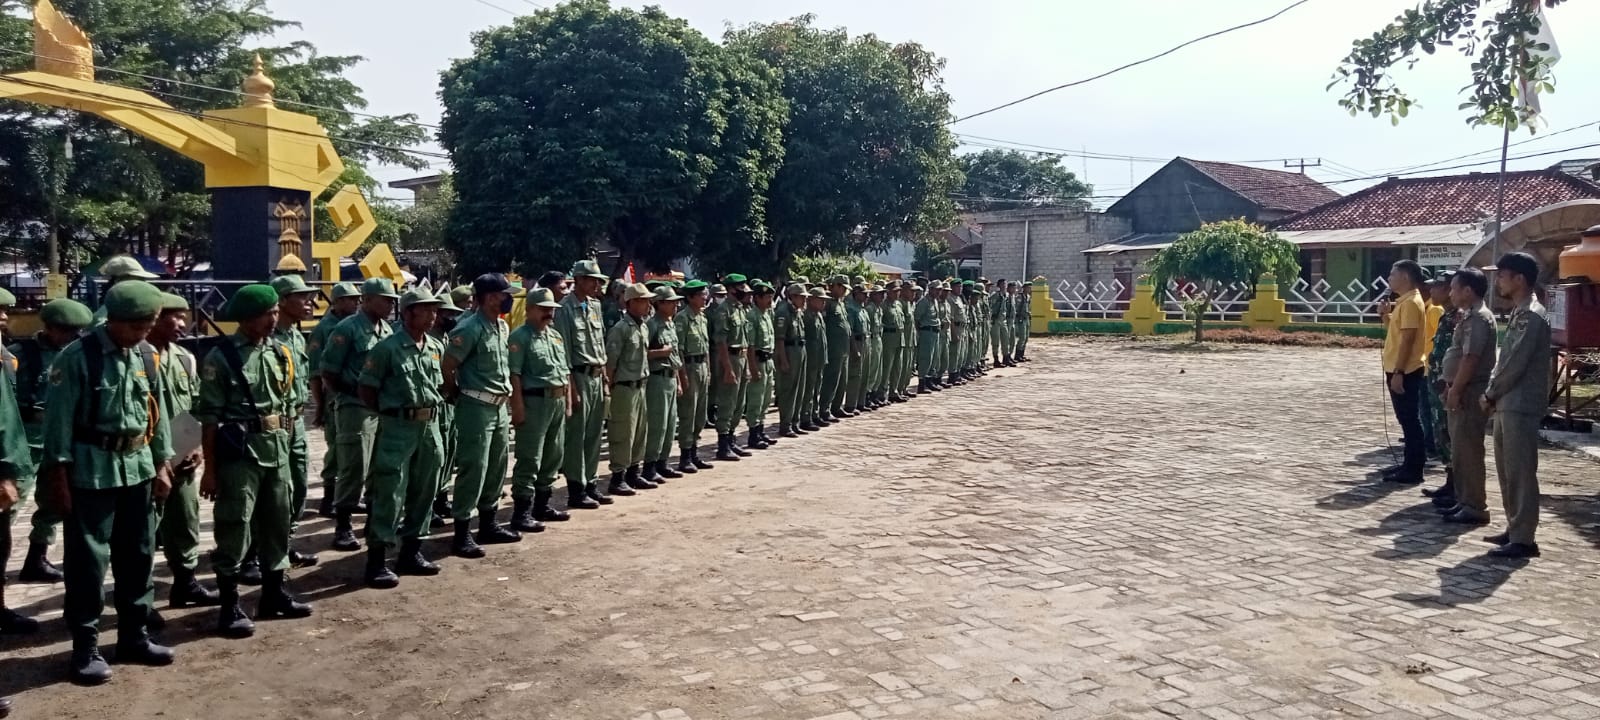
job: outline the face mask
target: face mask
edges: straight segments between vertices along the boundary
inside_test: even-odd
[[[510,294],[506,294],[501,304],[499,312],[502,316],[510,313],[514,304],[514,299]]]

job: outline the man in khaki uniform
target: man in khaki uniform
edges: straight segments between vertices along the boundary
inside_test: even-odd
[[[605,418],[607,389],[606,368],[606,334],[600,293],[608,280],[594,260],[583,260],[572,267],[573,292],[561,300],[555,315],[555,328],[562,335],[567,351],[573,389],[571,413],[566,425],[563,468],[568,484],[568,507],[574,509],[595,509],[612,501],[598,485],[598,468],[601,434]]]
[[[1496,358],[1496,321],[1484,298],[1490,285],[1488,279],[1479,269],[1468,267],[1460,270],[1451,279],[1450,301],[1461,312],[1442,363],[1440,375],[1447,387],[1443,400],[1447,413],[1452,492],[1445,497],[1454,497],[1455,505],[1445,510],[1447,522],[1474,525],[1486,524],[1489,520],[1486,497],[1485,432],[1489,417],[1477,400],[1487,390]]]
[[[644,479],[640,472],[645,450],[645,383],[648,377],[648,362],[651,356],[665,357],[674,350],[670,346],[651,351],[645,324],[653,294],[642,284],[633,284],[626,288],[622,297],[625,308],[624,316],[608,332],[606,345],[607,373],[611,380],[611,401],[608,420],[610,481],[608,494],[626,496],[635,494],[634,490],[653,489],[657,484]]]
[[[662,284],[655,289],[653,298],[654,312],[646,322],[648,345],[651,352],[646,398],[646,444],[642,475],[645,480],[659,484],[683,476],[668,464],[678,425],[678,403],[688,382],[684,376],[683,348],[677,336],[676,316],[681,298],[669,284]],[[670,352],[661,353],[664,348]]]
[[[563,462],[565,426],[571,414],[572,388],[564,338],[552,328],[555,310],[561,307],[552,289],[541,287],[529,292],[525,302],[527,322],[510,337],[508,362],[512,385],[518,394],[512,400],[515,464],[512,483],[515,506],[513,528],[522,531],[542,527],[541,522],[561,522],[569,519],[569,514],[551,507],[552,487]],[[583,487],[573,490],[582,496]]]
[[[1497,263],[1496,284],[1499,294],[1514,305],[1488,388],[1481,399],[1482,410],[1494,413],[1495,462],[1507,521],[1507,531],[1486,539],[1497,546],[1489,555],[1502,558],[1529,558],[1541,555],[1535,537],[1539,519],[1539,483],[1537,478],[1540,422],[1548,407],[1551,358],[1551,331],[1543,306],[1534,296],[1540,270],[1535,257],[1519,252],[1502,256]]]

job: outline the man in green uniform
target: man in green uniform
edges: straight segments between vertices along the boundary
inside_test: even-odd
[[[295,380],[289,416],[292,421],[289,462],[293,491],[290,505],[291,517],[291,538],[297,530],[308,493],[310,471],[308,437],[303,419],[304,409],[310,398],[311,373],[307,340],[299,325],[314,318],[314,303],[319,291],[305,283],[299,274],[287,274],[272,278],[271,285],[279,294],[279,313],[273,338],[290,349],[295,371]],[[315,555],[291,549],[288,556],[293,567],[306,567],[316,565],[319,558]]]
[[[132,280],[152,280],[158,278],[157,274],[147,271],[137,259],[128,255],[117,255],[104,260],[98,271],[99,275],[105,279],[105,285],[101,290],[102,300],[112,287],[122,282]],[[99,325],[107,320],[107,309],[103,302],[94,314],[94,324]]]
[[[656,488],[656,484],[644,479],[640,473],[645,451],[645,383],[649,375],[648,363],[651,357],[667,357],[675,349],[669,346],[651,351],[645,321],[654,295],[642,284],[633,284],[626,287],[622,296],[624,315],[608,332],[606,345],[607,373],[611,383],[611,397],[608,420],[610,495],[633,496],[636,490]]]
[[[10,376],[15,369],[14,359],[0,347],[0,363],[5,377],[0,377],[0,519],[5,520],[0,525],[3,535],[0,539],[0,636],[31,634],[37,632],[39,626],[36,620],[20,615],[8,607],[4,599],[5,571],[11,552],[12,538],[10,529],[16,518],[18,504],[29,495],[35,481],[35,458],[30,446],[30,439],[22,421]],[[4,288],[0,288],[0,330],[4,330],[8,322],[8,311],[16,302],[15,296]],[[0,698],[0,708],[6,705],[4,698]]]
[[[914,310],[914,319],[918,334],[918,394],[924,394],[941,389],[937,375],[938,351],[944,331],[943,305],[940,299],[942,285],[941,281],[934,281],[929,284],[928,291],[917,303]]]
[[[1013,308],[1013,326],[1014,346],[1013,357],[1014,361],[1019,363],[1028,361],[1025,355],[1026,348],[1029,337],[1031,321],[1031,306],[1033,291],[1032,282],[1022,281],[1019,285],[1017,300]]]
[[[453,515],[449,494],[453,487],[457,440],[454,424],[454,404],[444,403],[439,406],[438,421],[442,444],[441,461],[437,473],[436,490],[430,523],[431,528],[442,528]],[[434,324],[428,334],[442,345],[448,341],[448,334],[455,327],[463,313],[462,309],[454,304],[450,293],[441,292],[435,296],[442,302],[436,308]]]
[[[200,500],[197,473],[202,457],[201,449],[184,449],[190,451],[183,457],[174,458],[173,486],[165,502],[155,504],[157,535],[173,579],[169,595],[169,604],[174,608],[218,605],[218,593],[202,585],[196,578],[200,540]],[[147,339],[159,355],[159,401],[170,419],[190,413],[198,395],[199,371],[196,356],[176,342],[186,334],[189,306],[182,296],[163,293],[161,313]]]
[[[750,321],[748,311],[750,292],[745,276],[735,273],[723,277],[723,283],[732,296],[712,310],[711,335],[717,360],[716,367],[719,372],[716,397],[718,442],[717,460],[736,461],[751,454],[739,447],[734,436],[745,407],[744,402],[751,375]]]
[[[556,309],[560,307],[551,288],[539,287],[529,292],[525,300],[526,323],[511,335],[508,346],[508,364],[511,383],[516,392],[512,400],[511,422],[514,429],[514,454],[516,461],[512,476],[514,507],[513,528],[519,531],[537,531],[543,527],[541,523],[567,521],[569,514],[551,507],[552,488],[563,461],[565,427],[570,414],[572,389],[567,351],[563,337],[551,327]],[[571,491],[582,497],[582,487]]]
[[[455,422],[458,435],[456,478],[453,495],[454,535],[452,554],[469,559],[483,558],[486,552],[478,545],[516,543],[522,539],[517,531],[498,525],[496,515],[509,461],[510,418],[507,406],[511,396],[508,360],[509,330],[501,315],[510,299],[511,286],[502,274],[479,275],[473,282],[474,311],[465,317],[449,335],[442,367],[445,397],[454,401],[456,407]],[[469,528],[474,509],[478,512],[480,526],[475,543]]]
[[[308,364],[304,372],[312,378],[309,384],[313,407],[312,425],[322,427],[325,444],[325,449],[321,473],[323,492],[318,514],[330,518],[335,517],[334,502],[338,469],[336,413],[332,403],[338,392],[327,387],[319,372],[323,352],[333,331],[340,321],[356,312],[360,302],[360,293],[354,284],[346,282],[335,285],[330,292],[331,303],[311,333],[306,346]]]
[[[332,546],[335,550],[351,552],[361,549],[350,522],[365,491],[373,444],[377,429],[377,418],[361,403],[358,392],[360,371],[371,348],[394,331],[388,320],[398,299],[391,281],[385,278],[370,278],[361,285],[360,311],[339,322],[331,333],[318,366],[324,384],[336,393],[338,463],[335,503],[336,526]]]
[[[563,472],[568,482],[568,507],[575,509],[593,509],[612,502],[598,485],[598,471],[600,440],[606,410],[605,345],[606,336],[600,294],[608,278],[599,271],[598,262],[584,259],[572,267],[573,292],[560,301],[561,307],[555,311],[555,327],[564,339],[571,374],[572,404],[565,429],[563,460]]]
[[[708,396],[707,423],[704,429],[715,430],[720,426],[717,421],[719,389],[723,375],[720,357],[713,345],[709,352],[709,370],[712,381],[711,391]],[[715,283],[710,286],[711,301],[706,310],[708,337],[713,339],[719,333],[718,326],[724,307],[730,302],[727,289],[723,283]]]
[[[803,398],[807,378],[804,303],[806,291],[801,283],[793,283],[786,288],[784,301],[774,313],[773,324],[778,347],[775,366],[776,382],[776,400],[779,411],[779,435],[786,438],[795,438],[808,431],[799,428],[804,416],[805,402]]]
[[[820,287],[813,287],[806,293],[804,318],[805,332],[805,382],[800,401],[800,431],[815,432],[831,422],[825,418],[827,405],[823,398],[824,372],[830,356],[829,351],[825,315],[828,305],[828,294]]]
[[[883,363],[882,376],[879,382],[880,399],[886,403],[898,403],[904,400],[900,395],[898,383],[900,374],[902,329],[906,323],[899,305],[901,282],[897,280],[892,280],[885,283],[885,296],[882,303],[882,347]]]
[[[825,367],[822,387],[820,416],[825,420],[834,421],[854,415],[845,409],[845,399],[852,344],[850,324],[846,308],[846,296],[848,292],[848,277],[837,275],[828,279],[826,290],[829,297],[824,315],[828,356]]]
[[[1011,337],[1011,307],[1013,300],[1012,292],[1014,284],[1001,279],[997,286],[997,291],[991,299],[989,307],[988,317],[991,328],[991,352],[993,367],[1012,366],[1011,355],[1012,348]]]
[[[851,416],[864,412],[861,395],[864,378],[864,372],[866,337],[866,321],[864,305],[867,295],[865,287],[859,283],[851,286],[851,292],[844,304],[849,331],[848,341],[849,349],[846,370],[844,410]]]
[[[971,282],[958,281],[946,298],[951,329],[945,365],[943,371],[951,385],[965,385],[964,367],[964,348],[969,339],[966,326],[967,322],[966,305],[962,297]]]
[[[765,449],[777,441],[765,434],[765,421],[771,404],[775,381],[776,332],[773,307],[777,288],[763,281],[759,281],[754,287],[754,301],[748,312],[750,333],[749,340],[751,352],[749,385],[746,391],[744,415],[748,430],[747,447]]]
[[[278,292],[268,285],[249,285],[239,289],[224,307],[223,316],[238,323],[238,330],[206,355],[201,363],[199,395],[191,414],[202,424],[203,467],[200,496],[215,500],[214,531],[217,547],[212,560],[222,598],[215,628],[224,637],[240,639],[252,635],[255,628],[239,607],[238,574],[247,549],[253,548],[262,568],[263,588],[256,619],[307,618],[312,608],[289,595],[284,586],[289,550],[293,489],[289,465],[296,368],[292,350],[273,338],[278,318]]]
[[[388,589],[399,585],[399,575],[432,576],[441,569],[422,555],[421,537],[429,526],[443,452],[437,419],[444,400],[442,395],[444,342],[427,334],[435,322],[436,308],[444,303],[425,288],[411,288],[400,299],[401,329],[382,340],[367,353],[359,380],[359,392],[364,405],[377,414],[379,425],[370,473],[371,503],[366,526],[368,553],[365,580],[369,588]],[[398,545],[399,553],[394,572],[387,567],[387,552]]]
[[[93,312],[77,301],[61,298],[46,304],[39,314],[45,328],[31,337],[20,339],[8,349],[15,361],[16,400],[33,454],[34,467],[39,467],[43,449],[42,432],[50,366],[61,350],[76,339],[81,331],[93,322]],[[28,550],[18,575],[19,582],[59,583],[63,578],[62,571],[47,558],[48,547],[55,541],[56,528],[62,520],[49,506],[43,494],[33,491],[36,508],[33,513]],[[35,488],[34,480],[30,478],[23,489],[26,493]]]
[[[887,406],[890,402],[887,395],[885,381],[890,360],[886,339],[886,324],[890,322],[891,309],[886,302],[887,288],[883,283],[874,283],[869,294],[869,322],[870,358],[869,369],[870,373],[866,398],[874,409]]]
[[[145,340],[162,307],[161,292],[145,281],[128,279],[106,292],[106,322],[62,350],[52,365],[46,399],[43,458],[49,480],[48,496],[63,518],[65,591],[64,617],[72,636],[71,675],[74,682],[96,684],[110,680],[111,670],[98,651],[99,621],[104,605],[103,584],[108,567],[113,573],[118,632],[118,662],[167,666],[173,661],[173,650],[151,642],[147,624],[152,614],[154,525],[151,513],[154,502],[164,502],[171,488],[169,416],[159,403],[159,358]]]
[[[915,308],[923,290],[913,282],[905,281],[901,286],[899,304],[902,321],[901,349],[902,355],[897,383],[900,395],[904,399],[909,400],[915,397],[916,393],[911,387],[911,379],[918,374],[918,331]]]
[[[1497,547],[1488,555],[1501,558],[1529,558],[1541,555],[1535,537],[1539,519],[1539,484],[1537,476],[1540,440],[1540,424],[1549,404],[1549,387],[1551,360],[1551,331],[1544,306],[1536,299],[1534,291],[1539,279],[1539,264],[1531,254],[1520,252],[1503,255],[1496,264],[1496,289],[1502,298],[1509,301],[1513,307],[1489,385],[1480,401],[1482,409],[1494,415],[1494,444],[1495,462],[1508,530],[1486,539]]]
[[[679,416],[678,403],[686,388],[682,346],[677,336],[676,317],[681,299],[670,284],[663,284],[655,290],[652,300],[655,311],[646,322],[648,345],[651,354],[646,392],[646,437],[643,478],[658,485],[683,476],[667,463],[675,440]]]
[[[711,378],[709,363],[711,349],[706,308],[710,300],[709,286],[703,281],[695,280],[685,284],[683,291],[687,307],[675,317],[674,324],[683,362],[684,390],[678,402],[677,437],[680,454],[677,469],[680,473],[692,474],[712,467],[711,463],[701,460],[698,455],[698,444],[707,421],[711,389]]]

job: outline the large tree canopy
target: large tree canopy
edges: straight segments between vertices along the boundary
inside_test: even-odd
[[[254,44],[297,24],[273,17],[262,0],[56,0],[57,7],[91,36],[99,80],[141,89],[178,108],[191,112],[239,105],[237,90],[251,68],[252,56],[259,52],[276,84],[275,96],[281,107],[318,116],[348,167],[343,180],[375,187],[363,168],[369,162],[419,166],[423,164],[400,149],[426,137],[412,116],[358,117],[366,103],[359,88],[342,76],[361,57],[320,55],[309,42],[262,48]],[[26,258],[35,263],[44,261],[46,227],[54,207],[61,223],[64,259],[69,268],[113,251],[129,250],[164,256],[169,262],[205,260],[210,254],[210,221],[201,165],[95,117],[25,103],[0,102],[0,217],[0,236],[19,240]],[[0,72],[32,68],[31,0],[0,0]],[[71,162],[64,157],[64,139],[70,133],[75,151]],[[318,239],[329,239],[328,223],[318,223]]]
[[[939,79],[943,61],[915,43],[891,44],[870,35],[852,37],[844,29],[816,29],[810,15],[782,23],[751,26],[729,32],[725,41],[730,48],[759,57],[778,71],[791,113],[784,132],[784,160],[772,184],[766,216],[768,235],[762,255],[712,258],[710,264],[723,268],[736,261],[757,272],[774,272],[800,254],[854,254],[884,248],[894,239],[923,237],[954,224],[954,205],[950,196],[961,186],[954,156],[955,141],[948,129],[950,98]]]
[[[1515,127],[1530,121],[1535,114],[1534,108],[1517,102],[1518,81],[1525,78],[1531,91],[1553,92],[1550,64],[1543,52],[1551,49],[1535,38],[1541,26],[1538,14],[1540,0],[1515,0],[1495,4],[1498,10],[1489,15],[1485,10],[1488,0],[1426,0],[1414,9],[1408,10],[1368,38],[1357,40],[1337,71],[1333,85],[1347,84],[1346,95],[1338,102],[1353,114],[1364,111],[1378,117],[1386,113],[1397,123],[1417,102],[1401,90],[1391,73],[1396,65],[1412,66],[1420,60],[1418,53],[1432,55],[1441,47],[1454,47],[1472,60],[1469,99],[1459,107],[1470,112],[1468,123]],[[1543,0],[1546,7],[1555,7],[1566,0]]]
[[[1015,150],[990,149],[960,156],[959,163],[965,179],[959,205],[969,212],[1010,209],[1022,207],[1057,207],[1088,209],[1090,205],[1086,199],[1092,192],[1092,187],[1078,179],[1072,172],[1064,167],[1059,156],[1027,153]]]
[[[441,138],[454,159],[457,199],[447,234],[466,275],[515,264],[529,271],[563,265],[603,239],[621,251],[621,261],[657,268],[692,251],[696,237],[704,232],[757,235],[784,109],[767,70],[717,46],[683,22],[653,7],[638,11],[612,8],[606,0],[576,0],[514,20],[513,24],[475,35],[473,56],[455,63],[442,77],[441,91],[445,112]]]

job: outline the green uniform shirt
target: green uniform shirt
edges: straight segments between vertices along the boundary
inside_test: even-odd
[[[686,307],[674,319],[676,334],[681,345],[681,355],[685,357],[691,356],[708,355],[710,348],[709,330],[707,314],[703,311],[698,312]]]
[[[367,353],[359,381],[361,385],[378,389],[378,411],[389,411],[439,407],[443,402],[441,389],[443,384],[442,361],[445,346],[441,341],[425,333],[420,344],[404,333],[394,333],[382,340]]]
[[[825,315],[823,310],[812,311],[808,306],[804,315],[804,329],[808,355],[814,357],[826,355],[829,343]]]
[[[649,358],[649,369],[652,373],[659,370],[676,370],[683,365],[683,351],[678,342],[676,323],[663,320],[660,315],[652,315],[646,322],[646,328],[649,351],[671,346],[673,350],[669,357]]]
[[[586,301],[580,300],[576,293],[565,297],[555,311],[554,326],[565,341],[569,365],[573,368],[604,365],[606,361],[606,335],[600,299],[596,298]]]
[[[845,312],[847,320],[850,338],[858,340],[865,339],[866,332],[865,323],[865,313],[862,305],[851,299],[845,302]]]
[[[752,305],[748,311],[747,316],[749,328],[749,342],[751,347],[761,352],[772,353],[776,347],[776,339],[773,313],[771,309],[764,310],[756,306]]]
[[[291,398],[292,405],[291,414],[298,415],[300,411],[309,401],[310,364],[306,338],[297,326],[276,328],[272,337],[287,347],[290,351],[293,364],[294,386]]]
[[[198,394],[199,381],[197,360],[191,352],[176,343],[172,343],[164,352],[158,367],[161,375],[160,400],[169,417],[173,417],[191,412]]]
[[[26,429],[29,444],[35,448],[42,448],[43,419],[50,367],[62,349],[51,344],[45,333],[41,332],[27,342],[33,349],[25,348],[23,342],[14,343],[9,349],[15,364],[15,395],[17,407]]]
[[[864,309],[866,325],[866,334],[869,339],[876,339],[881,337],[883,333],[883,306],[879,303],[874,303],[869,301],[863,308]]]
[[[949,311],[949,320],[952,326],[964,326],[966,323],[966,311],[965,304],[961,299],[954,295],[948,299]]]
[[[1496,404],[1497,411],[1542,414],[1548,409],[1551,359],[1551,329],[1547,319],[1545,307],[1531,296],[1512,310],[1485,397]]]
[[[319,373],[336,372],[340,381],[338,392],[353,401],[357,400],[356,389],[366,353],[380,341],[394,332],[390,323],[381,320],[375,323],[363,312],[357,312],[339,322],[328,338],[328,344],[323,348]]]
[[[895,302],[898,309],[898,315],[902,331],[900,338],[900,347],[912,347],[916,344],[917,324],[913,304],[909,301],[902,299]]]
[[[475,312],[465,318],[450,332],[446,356],[457,361],[456,384],[461,389],[500,395],[510,395],[511,389],[509,381],[508,342],[509,330],[505,321],[498,318],[488,319],[481,313]]]
[[[201,363],[199,396],[192,410],[193,416],[203,424],[251,422],[270,415],[287,416],[293,411],[295,386],[292,350],[269,336],[260,344],[251,343],[241,332],[228,337],[239,353],[242,373],[249,391],[242,387],[220,348],[213,349]],[[249,454],[260,466],[269,468],[289,461],[290,426],[280,425],[279,429],[249,433],[245,446]]]
[[[614,381],[635,381],[645,378],[647,374],[648,335],[644,323],[626,315],[613,326],[607,335],[606,353]]]
[[[915,322],[918,330],[937,330],[943,323],[942,303],[934,301],[930,293],[917,302],[914,312]]]
[[[88,378],[82,340],[71,343],[59,353],[50,371],[43,436],[44,462],[73,464],[70,481],[74,487],[93,490],[135,486],[155,478],[155,466],[172,458],[168,415],[155,400],[154,391],[159,379],[148,378],[143,352],[154,352],[148,346],[124,350],[114,345],[102,324],[94,329],[103,355],[100,378]],[[82,428],[116,436],[146,436],[148,445],[129,453],[116,453],[74,441]],[[92,397],[86,388],[91,381],[98,387],[98,408],[85,407]]]
[[[844,301],[831,297],[827,300],[823,313],[824,325],[828,344],[830,351],[841,352],[847,351],[851,332]]]
[[[803,344],[806,338],[806,320],[802,314],[804,310],[798,310],[785,300],[773,313],[773,331],[774,337],[788,347],[797,347]]]
[[[712,314],[711,333],[711,341],[718,344],[726,344],[730,349],[748,347],[752,341],[752,331],[748,309],[739,305],[736,301],[731,300],[719,305]]]
[[[329,311],[323,315],[314,328],[307,341],[306,350],[308,361],[307,374],[320,374],[322,370],[322,356],[333,331],[344,318]]]
[[[1026,285],[1022,287],[1022,292],[1017,298],[1013,308],[1013,322],[1024,322],[1031,319],[1031,307],[1032,285]]]
[[[9,480],[16,482],[35,474],[27,434],[23,427],[12,384],[7,378],[0,378],[0,480]],[[0,359],[9,364],[10,360]]]
[[[540,332],[534,326],[525,324],[511,335],[508,346],[508,365],[511,374],[520,376],[521,389],[567,386],[570,370],[565,339],[551,326]]]

